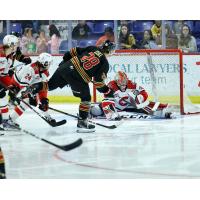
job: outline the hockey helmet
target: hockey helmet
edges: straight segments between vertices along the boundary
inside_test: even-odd
[[[124,92],[126,89],[128,82],[128,78],[125,72],[119,71],[118,71],[115,76],[115,79],[114,79],[120,89],[120,90]]]
[[[104,41],[105,42],[101,45],[100,49],[101,48],[103,52],[109,54],[113,49],[114,51],[115,46],[114,43],[113,43],[108,40]]]
[[[6,35],[3,39],[3,45],[11,47],[12,46],[18,46],[19,40],[16,36],[12,35]]]
[[[42,53],[38,56],[37,60],[41,65],[42,63],[42,67],[44,70],[49,69],[49,68],[52,63],[53,59],[51,55],[47,53]]]

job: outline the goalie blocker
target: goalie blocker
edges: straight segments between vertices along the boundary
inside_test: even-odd
[[[114,92],[113,98],[105,98],[99,105],[95,105],[91,107],[90,114],[95,117],[98,116],[106,115],[104,116],[109,120],[118,120],[120,119],[120,115],[118,111],[124,111],[131,112],[142,113],[155,116],[159,118],[164,118],[168,119],[173,117],[173,114],[169,111],[168,104],[163,104],[159,102],[150,102],[148,99],[148,95],[144,88],[140,86],[128,79],[127,75],[123,72],[119,71],[116,75],[114,80],[113,80],[108,83],[108,87]]]

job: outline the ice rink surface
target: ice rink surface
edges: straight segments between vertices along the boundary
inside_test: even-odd
[[[81,179],[102,178],[172,178],[200,178],[200,115],[185,116],[171,120],[140,120],[124,121],[118,128],[111,130],[102,127],[96,126],[96,133],[76,133],[76,120],[61,114],[51,112],[53,117],[58,120],[63,119],[67,119],[67,124],[56,128],[52,128],[31,111],[27,111],[18,122],[25,129],[32,132],[36,135],[58,144],[67,144],[81,137],[84,140],[82,146],[73,150],[66,152],[57,149],[29,135],[19,132],[6,132],[4,136],[0,136],[0,143],[5,157],[7,178],[14,179],[34,178],[51,179],[62,179],[77,178]],[[52,105],[52,107],[71,113],[76,114],[78,110],[78,106],[73,104],[63,105]],[[117,122],[103,122],[112,124]]]

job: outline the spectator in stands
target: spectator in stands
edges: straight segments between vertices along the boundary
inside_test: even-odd
[[[91,30],[89,26],[87,25],[85,20],[79,20],[77,26],[75,26],[72,32],[72,38],[77,40],[86,39],[88,38],[88,32],[91,32]]]
[[[178,48],[183,50],[185,52],[195,52],[197,51],[197,47],[196,40],[191,34],[191,31],[189,26],[185,24],[182,27],[181,34],[179,38],[178,44]]]
[[[34,37],[33,36],[32,32],[32,28],[25,28],[24,35],[22,36],[21,43],[22,53],[25,54],[32,54],[36,53],[36,42]]]
[[[50,39],[48,43],[49,45],[50,43],[50,53],[53,54],[59,54],[59,50],[60,40],[61,36],[60,33],[57,28],[54,24],[51,24],[49,27],[49,31]]]
[[[162,28],[161,27],[162,23],[161,20],[155,20],[155,24],[152,26],[151,31],[154,39],[156,39],[161,33]]]
[[[178,40],[177,36],[173,33],[172,32],[171,28],[170,28],[169,24],[165,24],[165,28],[166,44],[166,49],[177,49],[178,47]],[[162,48],[162,34],[160,35],[156,38],[156,43],[158,46],[158,47]]]
[[[157,49],[158,47],[154,40],[153,39],[152,33],[151,30],[145,30],[144,32],[143,39],[140,45],[140,48],[143,49]]]
[[[119,48],[122,49],[128,49],[135,48],[133,47],[137,44],[136,43],[134,36],[130,33],[128,28],[127,25],[123,25],[122,24],[121,29],[119,36]]]
[[[48,40],[46,36],[45,37],[45,32],[44,30],[40,30],[39,32],[39,36],[36,41],[37,51],[38,54],[45,52],[48,52]]]
[[[122,26],[125,25],[128,27],[128,28],[130,32],[132,24],[130,20],[120,20],[120,26],[118,26],[119,30],[120,33],[120,31]]]
[[[181,34],[182,26],[184,25],[184,21],[182,20],[178,20],[178,21],[174,23],[173,28],[174,33],[178,36],[182,35]]]
[[[104,35],[99,38],[96,43],[96,46],[100,46],[107,40],[111,41],[109,42],[114,42],[114,33],[112,28],[110,27],[106,27],[104,33]]]

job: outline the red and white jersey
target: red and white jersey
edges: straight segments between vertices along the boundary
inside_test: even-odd
[[[131,99],[134,96],[136,99],[133,99],[137,101],[137,99],[136,97],[141,94],[145,102],[148,97],[148,96],[147,92],[144,89],[144,88],[138,85],[136,84],[138,83],[134,83],[130,80],[128,80],[128,82],[126,90],[123,93],[120,89],[115,81],[113,80],[108,83],[108,87],[113,90],[114,94],[115,104],[116,108],[122,110],[128,107],[131,103],[132,102]],[[135,102],[138,103],[142,103],[140,102]]]
[[[23,66],[16,70],[15,74],[13,76],[13,84],[21,88],[34,84],[40,82],[47,82],[48,80],[49,73],[48,70],[46,70],[42,72],[39,71],[39,68],[37,64],[35,63],[34,63],[27,65],[23,65]]]
[[[8,58],[6,58],[6,56],[3,52],[3,50],[1,46],[0,48],[0,81],[4,83],[6,86],[10,85],[11,78],[9,77],[8,72],[10,68],[10,67],[12,64],[12,59]]]

